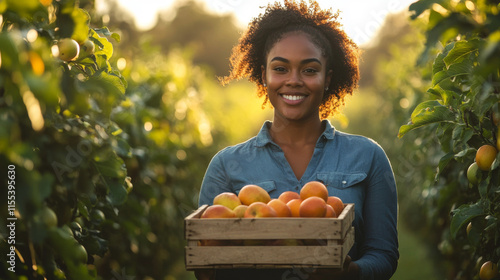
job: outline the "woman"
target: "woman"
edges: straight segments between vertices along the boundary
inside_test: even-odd
[[[389,279],[396,269],[399,256],[397,233],[397,194],[392,168],[382,148],[375,142],[365,137],[343,133],[334,129],[326,118],[334,114],[344,102],[344,97],[355,89],[359,80],[358,63],[358,49],[354,42],[345,34],[337,20],[338,15],[328,10],[321,10],[315,1],[309,4],[285,1],[284,6],[278,3],[268,6],[265,12],[253,21],[234,49],[231,59],[232,70],[224,82],[245,77],[257,85],[259,96],[263,96],[274,108],[273,121],[264,123],[258,135],[243,143],[223,149],[212,160],[204,177],[198,205],[212,204],[213,198],[221,192],[238,192],[246,184],[256,184],[267,190],[272,198],[277,198],[282,192],[292,190],[298,192],[303,185],[310,181],[322,181],[327,187],[330,195],[338,196],[346,203],[355,203],[355,243],[342,270],[317,270],[311,271],[281,270],[260,270],[246,271],[240,270],[216,271],[216,279]],[[201,279],[214,272],[206,274],[198,272],[197,276]]]

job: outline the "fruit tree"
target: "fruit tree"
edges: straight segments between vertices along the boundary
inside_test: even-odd
[[[444,231],[440,245],[440,251],[453,260],[452,274],[457,278],[478,279],[481,265],[489,261],[497,265],[500,259],[500,157],[497,152],[499,137],[500,91],[500,23],[496,19],[500,13],[497,1],[426,1],[422,0],[411,4],[412,18],[425,18],[427,25],[427,39],[425,48],[421,56],[421,62],[428,60],[433,51],[438,50],[438,54],[434,59],[432,66],[432,83],[428,91],[428,99],[415,107],[408,123],[400,127],[399,138],[416,128],[434,129],[443,154],[438,164],[435,177],[441,186],[446,185],[455,190],[453,195],[449,194],[450,218],[442,217],[449,229]]]
[[[119,49],[120,37],[92,15],[94,0],[62,0],[56,1],[25,0],[21,1],[0,1],[0,160],[1,180],[9,185],[1,190],[10,198],[0,201],[0,249],[0,273],[2,279],[161,279],[166,278],[184,279],[188,277],[183,268],[182,220],[196,205],[196,193],[206,165],[214,151],[209,147],[212,137],[204,112],[199,104],[201,83],[207,83],[206,75],[201,69],[190,64],[187,56],[179,52],[164,56],[146,46],[141,46],[145,53],[137,61],[132,57],[124,58]]]

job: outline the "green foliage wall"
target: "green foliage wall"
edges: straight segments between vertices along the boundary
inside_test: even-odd
[[[467,172],[470,165],[474,163],[477,150],[484,145],[498,146],[499,77],[500,32],[499,15],[499,7],[497,1],[419,1],[410,6],[414,19],[420,16],[426,20],[426,46],[420,58],[421,62],[429,60],[433,51],[438,49],[438,55],[433,59],[431,79],[427,99],[415,107],[410,117],[410,121],[399,129],[399,136],[411,137],[416,134],[423,135],[427,143],[421,143],[426,155],[431,156],[439,155],[439,162],[435,165],[438,171],[433,174],[436,182],[430,187],[425,201],[428,217],[439,217],[436,222],[428,221],[429,226],[441,233],[439,249],[448,261],[449,278],[466,279],[478,279],[479,271],[482,264],[488,261],[498,264],[500,260],[499,202],[500,198],[500,156],[498,156],[489,170],[480,171],[477,180],[468,181]],[[433,147],[426,145],[433,138],[438,140]],[[415,132],[408,132],[416,128]]]
[[[167,57],[146,45],[142,46],[144,52],[140,58],[122,58],[116,47],[121,37],[102,26],[94,27],[89,25],[91,15],[74,1],[0,1],[1,23],[0,48],[0,168],[8,188],[2,188],[0,231],[2,236],[0,264],[2,279],[125,279],[132,277],[139,279],[190,278],[183,265],[183,218],[196,207],[198,191],[206,166],[218,147],[211,144],[215,137],[201,103],[202,99],[200,85],[208,82],[205,70],[190,64],[190,58],[181,52],[173,52]],[[83,54],[71,62],[58,59],[55,44],[63,38],[72,38],[81,45],[88,39],[95,44],[95,53]],[[16,229],[6,226],[12,222]]]

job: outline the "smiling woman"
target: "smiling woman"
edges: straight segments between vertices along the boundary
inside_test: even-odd
[[[301,32],[288,34],[282,39],[272,48],[267,56],[266,66],[262,66],[262,80],[268,92],[267,96],[275,111],[274,118],[275,122],[281,121],[286,123],[289,119],[298,120],[305,120],[308,118],[317,118],[324,95],[325,89],[327,89],[331,78],[331,70],[326,70],[326,58],[322,55],[321,50],[312,43],[309,36]]]
[[[226,192],[239,193],[245,185],[253,184],[261,187],[267,191],[272,199],[277,198],[283,193],[293,191],[297,192],[309,182],[320,181],[326,186],[329,196],[337,196],[345,203],[355,203],[355,242],[342,269],[319,269],[307,272],[306,279],[389,279],[396,269],[399,256],[397,233],[397,198],[395,181],[388,158],[380,146],[372,140],[358,135],[352,135],[335,130],[326,118],[334,114],[343,103],[345,95],[352,94],[359,80],[358,61],[358,48],[342,29],[338,21],[338,15],[323,9],[314,1],[308,5],[304,2],[284,1],[284,5],[277,3],[268,5],[266,11],[251,22],[247,30],[233,49],[230,74],[221,80],[226,83],[236,79],[246,78],[257,85],[257,93],[273,106],[273,121],[265,121],[258,135],[245,142],[224,149],[215,155],[209,165],[204,177],[200,194],[199,205],[212,204],[215,195]],[[217,270],[216,275],[200,272],[196,272],[198,279],[284,279],[285,275],[295,275],[295,270],[260,269],[236,270]]]

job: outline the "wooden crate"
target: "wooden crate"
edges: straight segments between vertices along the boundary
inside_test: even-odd
[[[343,212],[336,218],[242,218],[220,219],[200,219],[201,215],[208,206],[204,205],[185,218],[185,238],[187,242],[185,249],[185,264],[187,270],[214,268],[281,268],[304,267],[327,268],[341,268],[346,256],[354,242],[354,229],[352,225],[354,218],[354,204],[345,204]],[[216,246],[201,246],[200,240],[224,240],[225,244]],[[283,240],[283,242],[296,241],[294,245],[275,245],[277,240]],[[249,242],[256,246],[248,246]]]

